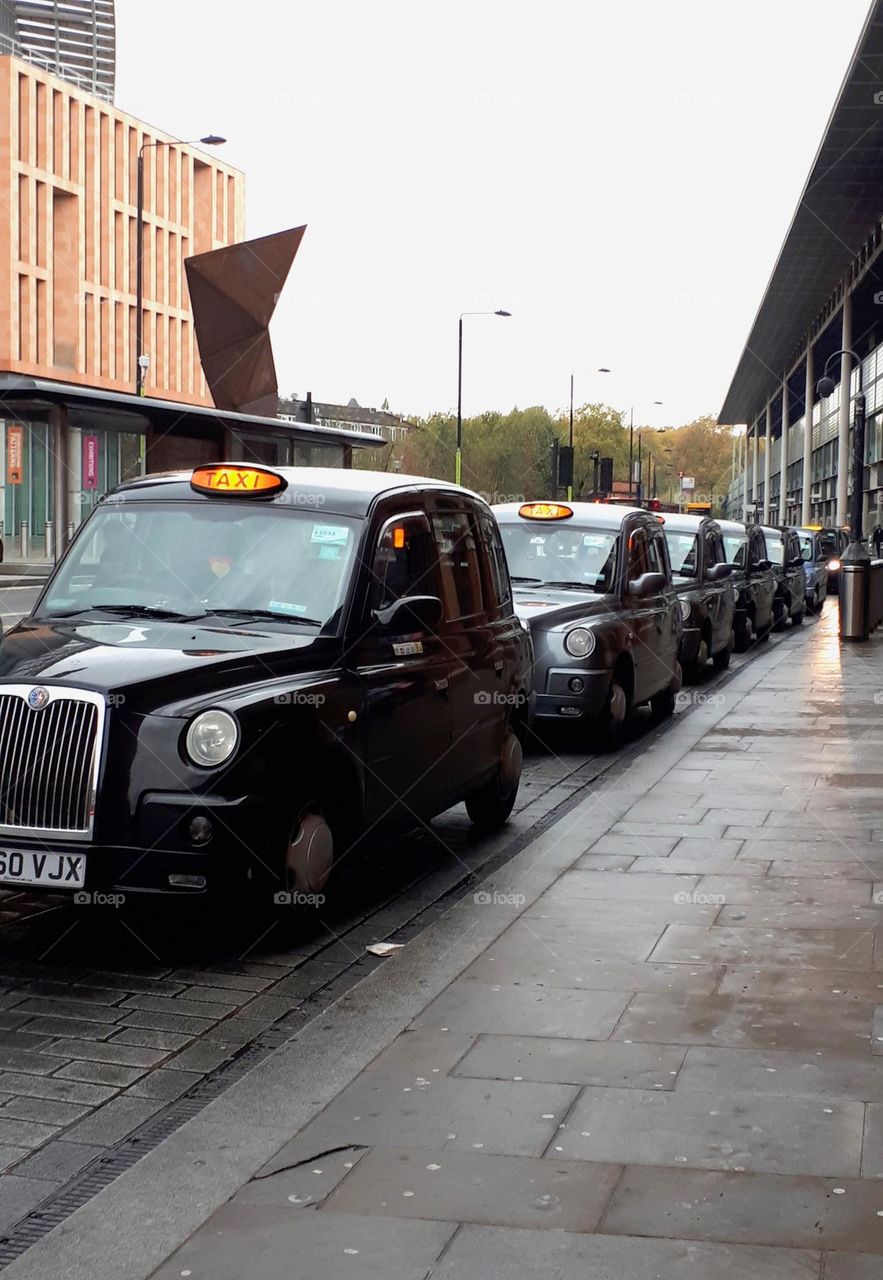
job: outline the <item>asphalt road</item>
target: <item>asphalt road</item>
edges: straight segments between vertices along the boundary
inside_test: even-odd
[[[4,631],[11,627],[29,612],[35,602],[44,583],[40,582],[36,585],[0,585],[0,622]]]
[[[221,920],[192,901],[173,906],[151,901],[134,912],[110,903],[88,903],[0,889],[0,1209],[0,1268],[223,1090],[242,1072],[290,1038],[379,963],[366,947],[391,938],[404,943],[565,812],[617,758],[592,752],[570,725],[570,733],[547,735],[528,754],[516,812],[504,832],[477,838],[461,805],[415,832],[383,842],[346,871],[336,894],[311,922],[295,926],[240,910]],[[696,702],[716,697],[728,676],[713,676],[683,695],[679,715]],[[5,625],[11,609],[24,611],[36,588],[2,588]],[[632,740],[660,733],[643,716],[636,724]],[[787,631],[769,643],[789,643]],[[734,659],[735,670],[750,659]]]

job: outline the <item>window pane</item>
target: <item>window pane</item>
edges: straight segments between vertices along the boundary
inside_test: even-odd
[[[452,619],[471,616],[484,608],[478,553],[471,523],[467,513],[446,513],[432,517],[438,547],[442,581],[447,618]]]
[[[404,596],[413,595],[432,595],[438,592],[432,541],[426,521],[413,519],[396,520],[385,527],[379,540],[372,568],[372,607],[377,610],[385,607]]]

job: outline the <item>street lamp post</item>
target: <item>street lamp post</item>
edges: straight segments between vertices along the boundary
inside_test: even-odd
[[[461,313],[459,319],[458,342],[458,389],[456,446],[455,465],[455,481],[458,485],[462,483],[462,379],[463,357],[463,322],[464,316],[484,315],[488,316],[493,315],[503,317],[510,317],[512,312],[502,309],[494,311],[478,311]]]
[[[144,374],[149,361],[143,350],[143,240],[144,218],[144,151],[149,147],[157,147],[167,145],[193,145],[197,143],[214,146],[225,144],[226,139],[217,135],[209,135],[196,139],[177,142],[159,139],[142,143],[138,150],[136,173],[136,326],[135,344],[136,350],[135,375],[135,390],[137,395],[144,396]]]
[[[574,380],[575,374],[572,372],[570,376],[570,399],[569,422],[569,435],[568,439],[571,459],[571,472],[574,468]],[[572,501],[573,497],[573,486],[572,483],[568,486],[567,497],[568,501]],[[609,373],[610,369],[603,367],[597,370],[598,373]],[[597,489],[597,482],[594,486],[595,490]]]

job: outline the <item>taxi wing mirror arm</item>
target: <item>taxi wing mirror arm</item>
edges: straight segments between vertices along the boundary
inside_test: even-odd
[[[441,622],[443,614],[442,602],[438,597],[429,595],[402,596],[388,605],[372,611],[372,617],[382,631],[393,633],[402,633],[433,630]]]

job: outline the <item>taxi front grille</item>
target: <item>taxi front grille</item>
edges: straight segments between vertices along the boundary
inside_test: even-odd
[[[27,833],[49,832],[82,837],[89,833],[92,821],[99,734],[99,709],[94,696],[67,696],[67,690],[52,698],[42,709],[33,709],[26,698],[30,688],[21,692],[0,692],[0,831]]]

